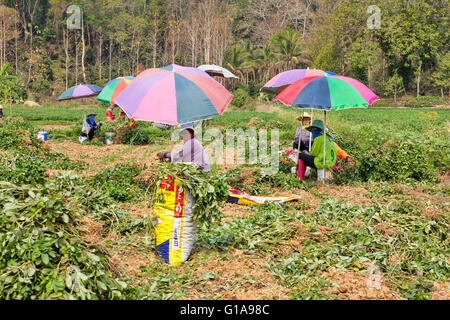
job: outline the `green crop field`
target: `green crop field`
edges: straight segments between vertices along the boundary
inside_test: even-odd
[[[114,299],[442,299],[448,298],[449,258],[449,132],[450,110],[434,108],[371,108],[328,112],[327,123],[336,140],[356,161],[355,167],[346,167],[323,186],[313,175],[302,182],[290,175],[291,163],[281,157],[278,173],[272,176],[260,176],[257,165],[213,166],[211,181],[221,178],[227,185],[254,195],[301,195],[298,202],[249,206],[226,203],[218,199],[212,200],[219,210],[219,222],[198,230],[190,260],[177,267],[168,266],[156,253],[154,233],[150,218],[154,190],[149,177],[158,176],[156,153],[170,147],[170,130],[154,129],[151,123],[138,122],[132,138],[121,144],[106,146],[101,135],[86,145],[80,146],[77,140],[84,113],[98,112],[97,120],[104,123],[102,130],[117,131],[121,125],[106,123],[103,106],[74,104],[31,107],[13,105],[13,119],[6,117],[0,120],[0,207],[2,212],[0,230],[0,298],[5,299]],[[297,123],[295,119],[302,111],[268,102],[266,111],[230,108],[224,114],[206,122],[203,128],[218,128],[226,135],[226,129],[250,128],[279,129],[280,146],[290,148]],[[42,126],[49,132],[49,141],[43,146],[34,135]],[[368,289],[367,280],[377,278],[378,288]],[[323,113],[315,112],[314,117],[323,118]],[[45,177],[45,172],[54,172],[53,176]]]

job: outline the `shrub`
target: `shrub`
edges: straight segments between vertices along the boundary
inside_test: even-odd
[[[241,88],[239,88],[233,92],[233,98],[231,102],[232,105],[239,108],[243,106],[249,102],[249,96],[248,92]]]
[[[121,142],[125,144],[136,145],[146,145],[150,143],[150,135],[147,131],[143,129],[130,127],[128,126],[125,130],[125,131],[120,137]]]
[[[342,183],[345,181],[353,181],[357,180],[366,181],[370,180],[379,181],[388,181],[399,182],[418,181],[437,182],[436,171],[430,162],[431,161],[422,142],[416,140],[405,138],[395,138],[382,145],[367,152],[356,152],[352,156],[360,163],[356,168],[352,167],[345,167],[340,173],[336,174],[336,181]]]
[[[41,145],[36,136],[37,131],[30,123],[25,121],[21,118],[7,118],[0,120],[0,148],[7,150],[13,150],[25,148],[32,146],[39,148]]]

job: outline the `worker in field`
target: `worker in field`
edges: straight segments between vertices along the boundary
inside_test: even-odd
[[[87,141],[85,140],[90,141],[93,139],[95,132],[99,130],[100,129],[102,125],[101,123],[97,125],[95,121],[95,119],[96,113],[88,113],[87,117],[83,123],[79,139],[80,143]]]
[[[113,121],[114,121],[116,117],[115,116],[113,113],[114,105],[115,104],[111,104],[107,110],[106,113],[106,117]]]
[[[126,124],[131,127],[136,128],[135,121],[133,118],[129,118],[123,110],[124,109],[120,109],[120,111],[119,115]]]
[[[181,126],[179,134],[183,141],[183,145],[181,150],[170,153],[171,152],[161,152],[157,154],[159,160],[168,159],[174,162],[180,162],[193,163],[203,168],[203,172],[209,172],[210,170],[206,153],[203,147],[199,141],[195,137],[194,130],[194,126],[191,124],[186,124]]]
[[[306,168],[307,167],[318,169],[323,169],[324,145],[324,125],[322,120],[314,120],[311,125],[306,128],[307,131],[311,132],[313,141],[312,144],[311,152],[308,154],[306,150],[300,153],[298,159],[299,163],[297,176],[303,179]],[[325,163],[327,168],[331,169],[335,166],[337,158],[337,150],[335,145],[333,141],[335,139],[327,132],[325,135],[326,142]]]
[[[310,144],[312,145],[313,136],[311,132],[306,129],[310,124],[311,117],[308,113],[306,113],[296,119],[302,123],[297,127],[293,145],[293,148],[299,150],[300,152],[305,150],[309,152]],[[338,146],[337,142],[334,142],[337,152],[337,157],[345,160],[352,165],[354,165],[353,161],[347,152]],[[299,144],[300,141],[300,146]]]
[[[312,141],[312,133],[305,129],[310,125],[311,117],[308,113],[303,113],[303,115],[298,117],[297,120],[301,122],[299,126],[297,127],[293,145],[293,148],[300,151],[307,150],[309,151],[310,141]]]

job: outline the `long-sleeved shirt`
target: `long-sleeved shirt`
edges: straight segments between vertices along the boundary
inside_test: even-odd
[[[210,168],[208,163],[207,156],[201,144],[195,137],[185,142],[180,150],[172,153],[172,162],[178,162],[178,161],[197,164],[203,168],[203,172],[209,172]]]
[[[309,142],[312,138],[311,132],[307,130],[306,131],[306,127],[302,129],[302,125],[299,125],[296,130],[295,139],[294,141],[299,142],[299,139],[301,142],[302,140],[305,145],[309,145]]]
[[[324,148],[323,134],[319,135],[313,141],[312,149],[310,155],[314,157],[314,163],[317,169],[323,169],[323,152],[324,154],[323,146]],[[336,163],[337,155],[337,151],[335,145],[327,135],[326,146],[325,163],[327,167],[331,169]]]

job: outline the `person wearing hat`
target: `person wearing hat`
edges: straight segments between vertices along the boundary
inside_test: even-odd
[[[306,170],[307,166],[312,168],[319,169],[323,169],[324,145],[324,126],[322,120],[313,120],[312,124],[305,129],[310,132],[311,132],[313,141],[312,148],[310,154],[303,152],[299,154],[299,162],[302,161],[304,165],[298,167],[303,169],[301,170]],[[335,146],[333,142],[334,139],[327,131],[326,136],[326,145],[325,162],[326,166],[330,169],[334,167],[337,159],[337,151]],[[300,176],[304,176],[301,173]]]
[[[87,117],[86,121],[89,127],[89,131],[87,134],[82,131],[80,133],[80,142],[84,136],[85,139],[87,136],[88,141],[90,141],[92,140],[96,130],[100,129],[100,128],[102,124],[97,125],[95,121],[95,119],[96,113],[89,113],[87,116]]]
[[[306,127],[309,126],[311,120],[311,116],[307,113],[302,114],[304,115],[298,117],[297,120],[302,122],[301,123],[298,127],[297,127],[293,145],[293,148],[300,151],[307,150],[309,150],[310,140],[312,139],[311,134],[310,132],[306,130]]]
[[[180,162],[193,163],[203,168],[203,172],[209,172],[210,168],[208,162],[206,153],[203,147],[199,141],[195,138],[194,131],[194,126],[191,124],[185,124],[181,126],[179,134],[183,141],[183,145],[181,150],[172,153],[168,152],[161,152],[157,154],[159,160],[168,159],[174,162]]]
[[[310,140],[314,140],[313,139],[312,133],[306,129],[309,125],[311,118],[308,113],[304,113],[304,115],[298,117],[297,120],[303,123],[297,127],[293,148],[302,151],[306,150],[309,151]],[[347,152],[338,146],[337,142],[334,142],[337,152],[337,157],[347,161],[352,165],[354,165],[353,161]],[[300,148],[298,144],[300,139]]]

